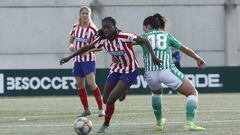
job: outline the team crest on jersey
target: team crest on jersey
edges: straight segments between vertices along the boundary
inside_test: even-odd
[[[113,56],[121,56],[125,54],[125,51],[123,50],[119,50],[121,51],[109,51],[109,53]]]
[[[118,48],[120,48],[120,44],[116,44],[114,45]]]
[[[86,38],[76,37],[76,40],[77,42],[88,43],[88,39]]]
[[[87,31],[83,34],[88,35],[90,33]]]

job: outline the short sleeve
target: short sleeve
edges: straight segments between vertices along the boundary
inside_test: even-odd
[[[96,41],[95,45],[94,43],[95,48],[101,48],[104,44],[104,40],[102,39],[103,40]]]
[[[137,39],[137,35],[128,33],[124,34],[127,36],[126,39],[127,42],[136,43]]]
[[[70,36],[75,37],[75,32],[77,28],[77,24],[74,24],[69,34]]]
[[[176,39],[170,34],[168,32],[168,38],[170,41],[170,45],[177,49],[180,49],[182,47],[182,43],[180,42]]]

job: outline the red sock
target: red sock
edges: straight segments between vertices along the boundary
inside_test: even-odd
[[[116,105],[113,104],[111,105],[107,103],[106,105],[105,118],[104,125],[109,126],[110,121],[112,117],[112,115],[114,112],[114,106]]]
[[[102,98],[101,93],[99,88],[97,87],[96,89],[92,90],[93,93],[98,106],[98,109],[103,109],[102,104]]]
[[[83,106],[85,110],[89,108],[87,94],[86,88],[84,86],[82,89],[78,89],[78,94],[82,103]]]

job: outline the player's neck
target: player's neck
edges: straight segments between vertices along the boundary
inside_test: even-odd
[[[111,42],[116,38],[112,36],[113,37],[108,37],[108,40]]]
[[[82,28],[83,27],[87,27],[89,23],[89,21],[87,20],[82,20],[80,24]]]

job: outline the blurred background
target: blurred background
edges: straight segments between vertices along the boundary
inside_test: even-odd
[[[47,69],[72,68],[72,63],[70,62],[63,66],[58,65],[60,58],[69,54],[68,48],[69,33],[73,24],[77,21],[79,13],[79,8],[84,5],[90,6],[93,12],[92,16],[93,22],[97,25],[97,29],[101,27],[101,19],[107,16],[111,16],[117,20],[117,25],[122,31],[134,33],[139,35],[143,33],[142,26],[144,18],[155,13],[160,13],[167,16],[169,22],[168,31],[173,35],[181,42],[195,51],[206,60],[208,66],[240,66],[240,40],[239,36],[240,28],[240,9],[238,5],[240,0],[146,0],[123,0],[119,1],[109,0],[0,0],[0,69]],[[97,55],[97,68],[108,68],[111,62],[109,55],[105,52],[99,52]],[[196,66],[195,62],[183,54],[181,63],[182,67],[192,67]],[[142,67],[143,65],[141,47],[134,47]]]

